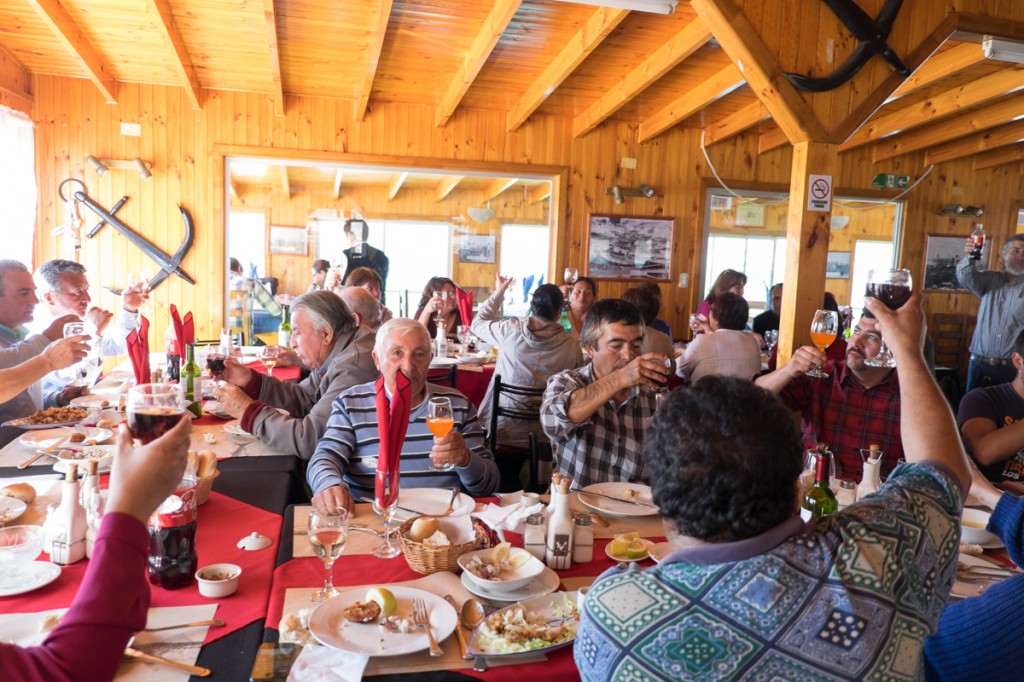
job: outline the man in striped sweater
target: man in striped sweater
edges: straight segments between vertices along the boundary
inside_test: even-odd
[[[492,453],[486,448],[476,409],[467,398],[456,390],[426,383],[426,377],[432,355],[429,333],[421,323],[407,318],[396,318],[381,326],[377,333],[373,358],[384,379],[388,396],[394,391],[396,373],[400,370],[409,378],[411,409],[407,434],[401,453],[401,487],[450,487],[458,485],[472,496],[488,495],[497,488],[499,477]],[[347,389],[336,399],[325,431],[310,461],[306,477],[314,495],[314,504],[352,508],[353,498],[372,498],[380,442],[376,409],[375,384],[370,382]],[[434,396],[448,396],[452,405],[454,427],[448,435],[436,439],[427,428],[427,403]],[[453,465],[448,471],[431,471],[432,463]]]

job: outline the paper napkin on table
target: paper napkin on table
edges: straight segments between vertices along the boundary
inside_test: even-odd
[[[523,499],[513,504],[503,507],[489,503],[482,511],[472,513],[474,516],[494,530],[505,530],[522,533],[525,521],[529,516],[543,510],[544,506],[539,503],[534,503],[530,500]]]
[[[475,537],[475,531],[473,527],[471,514],[473,509],[473,504],[457,508],[451,515],[437,517],[442,529],[452,545],[457,545],[472,541]]]
[[[350,653],[315,644],[311,644],[304,647],[294,662],[287,678],[290,682],[357,682],[362,679],[364,670],[369,660],[369,656]]]

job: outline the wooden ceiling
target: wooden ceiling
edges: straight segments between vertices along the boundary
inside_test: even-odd
[[[580,137],[608,119],[636,123],[640,140],[648,142],[674,126],[703,129],[709,146],[740,133],[758,135],[760,153],[789,142],[691,4],[681,1],[673,15],[661,15],[549,0],[40,0],[4,0],[0,5],[0,48],[31,73],[90,79],[108,100],[116,101],[120,81],[184,87],[196,108],[203,107],[205,89],[265,92],[283,114],[290,96],[328,97],[351,101],[357,119],[372,115],[375,102],[432,103],[437,125],[444,125],[460,107],[505,111],[509,130],[518,129],[534,115],[571,116],[574,134]],[[1024,114],[1024,65],[985,59],[978,35],[963,30],[942,43],[874,113],[840,145],[840,151],[870,145],[876,162],[923,149],[927,163],[972,156],[977,168],[1022,160],[1024,153]],[[283,182],[336,184],[336,174],[291,169]],[[857,43],[839,26],[834,67]],[[780,54],[795,48],[778,36],[764,39],[766,50]],[[1021,21],[1006,21],[1004,34],[1024,39]],[[991,0],[1014,17],[1022,0]],[[868,14],[877,15],[882,0],[858,0]],[[935,0],[908,0],[902,10],[914,20],[912,8]],[[893,71],[876,56],[871,63],[875,70]],[[447,181],[435,175],[430,181],[442,192]],[[411,175],[402,182],[427,182]]]

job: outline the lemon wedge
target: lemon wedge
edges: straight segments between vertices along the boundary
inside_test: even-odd
[[[508,558],[508,562],[512,570],[519,568],[529,561],[532,556],[528,551],[520,548],[512,548],[509,553]]]
[[[628,551],[635,542],[639,542],[646,550],[646,546],[639,538],[639,532],[631,532],[623,534],[617,535],[613,539],[609,544],[609,550],[613,555],[620,556],[628,556]]]
[[[625,552],[625,556],[629,559],[635,560],[644,558],[648,553],[647,543],[641,539],[636,539],[628,546]]]
[[[382,618],[392,615],[397,611],[397,601],[395,595],[388,589],[381,587],[375,587],[367,591],[364,601],[374,601],[380,606]]]
[[[501,542],[493,548],[490,554],[490,563],[497,565],[500,564],[508,558],[511,548],[511,543],[507,542]]]

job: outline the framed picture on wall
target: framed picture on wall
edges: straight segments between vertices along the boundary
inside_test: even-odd
[[[597,215],[592,214],[588,216],[585,250],[587,255],[585,275],[595,279],[626,280],[669,281],[675,218],[631,216]]]
[[[966,289],[958,283],[955,272],[956,267],[960,260],[967,257],[964,246],[967,236],[933,235],[928,235],[925,254],[924,283],[924,290],[931,290],[962,291]]]
[[[839,252],[834,252],[830,251],[827,255],[826,272],[826,278],[841,279],[849,278],[851,273],[851,253],[847,251]]]
[[[459,252],[459,258],[461,262],[492,264],[496,262],[496,235],[484,235],[466,234],[461,237]]]
[[[280,254],[306,256],[308,247],[306,227],[270,226],[270,254]]]

